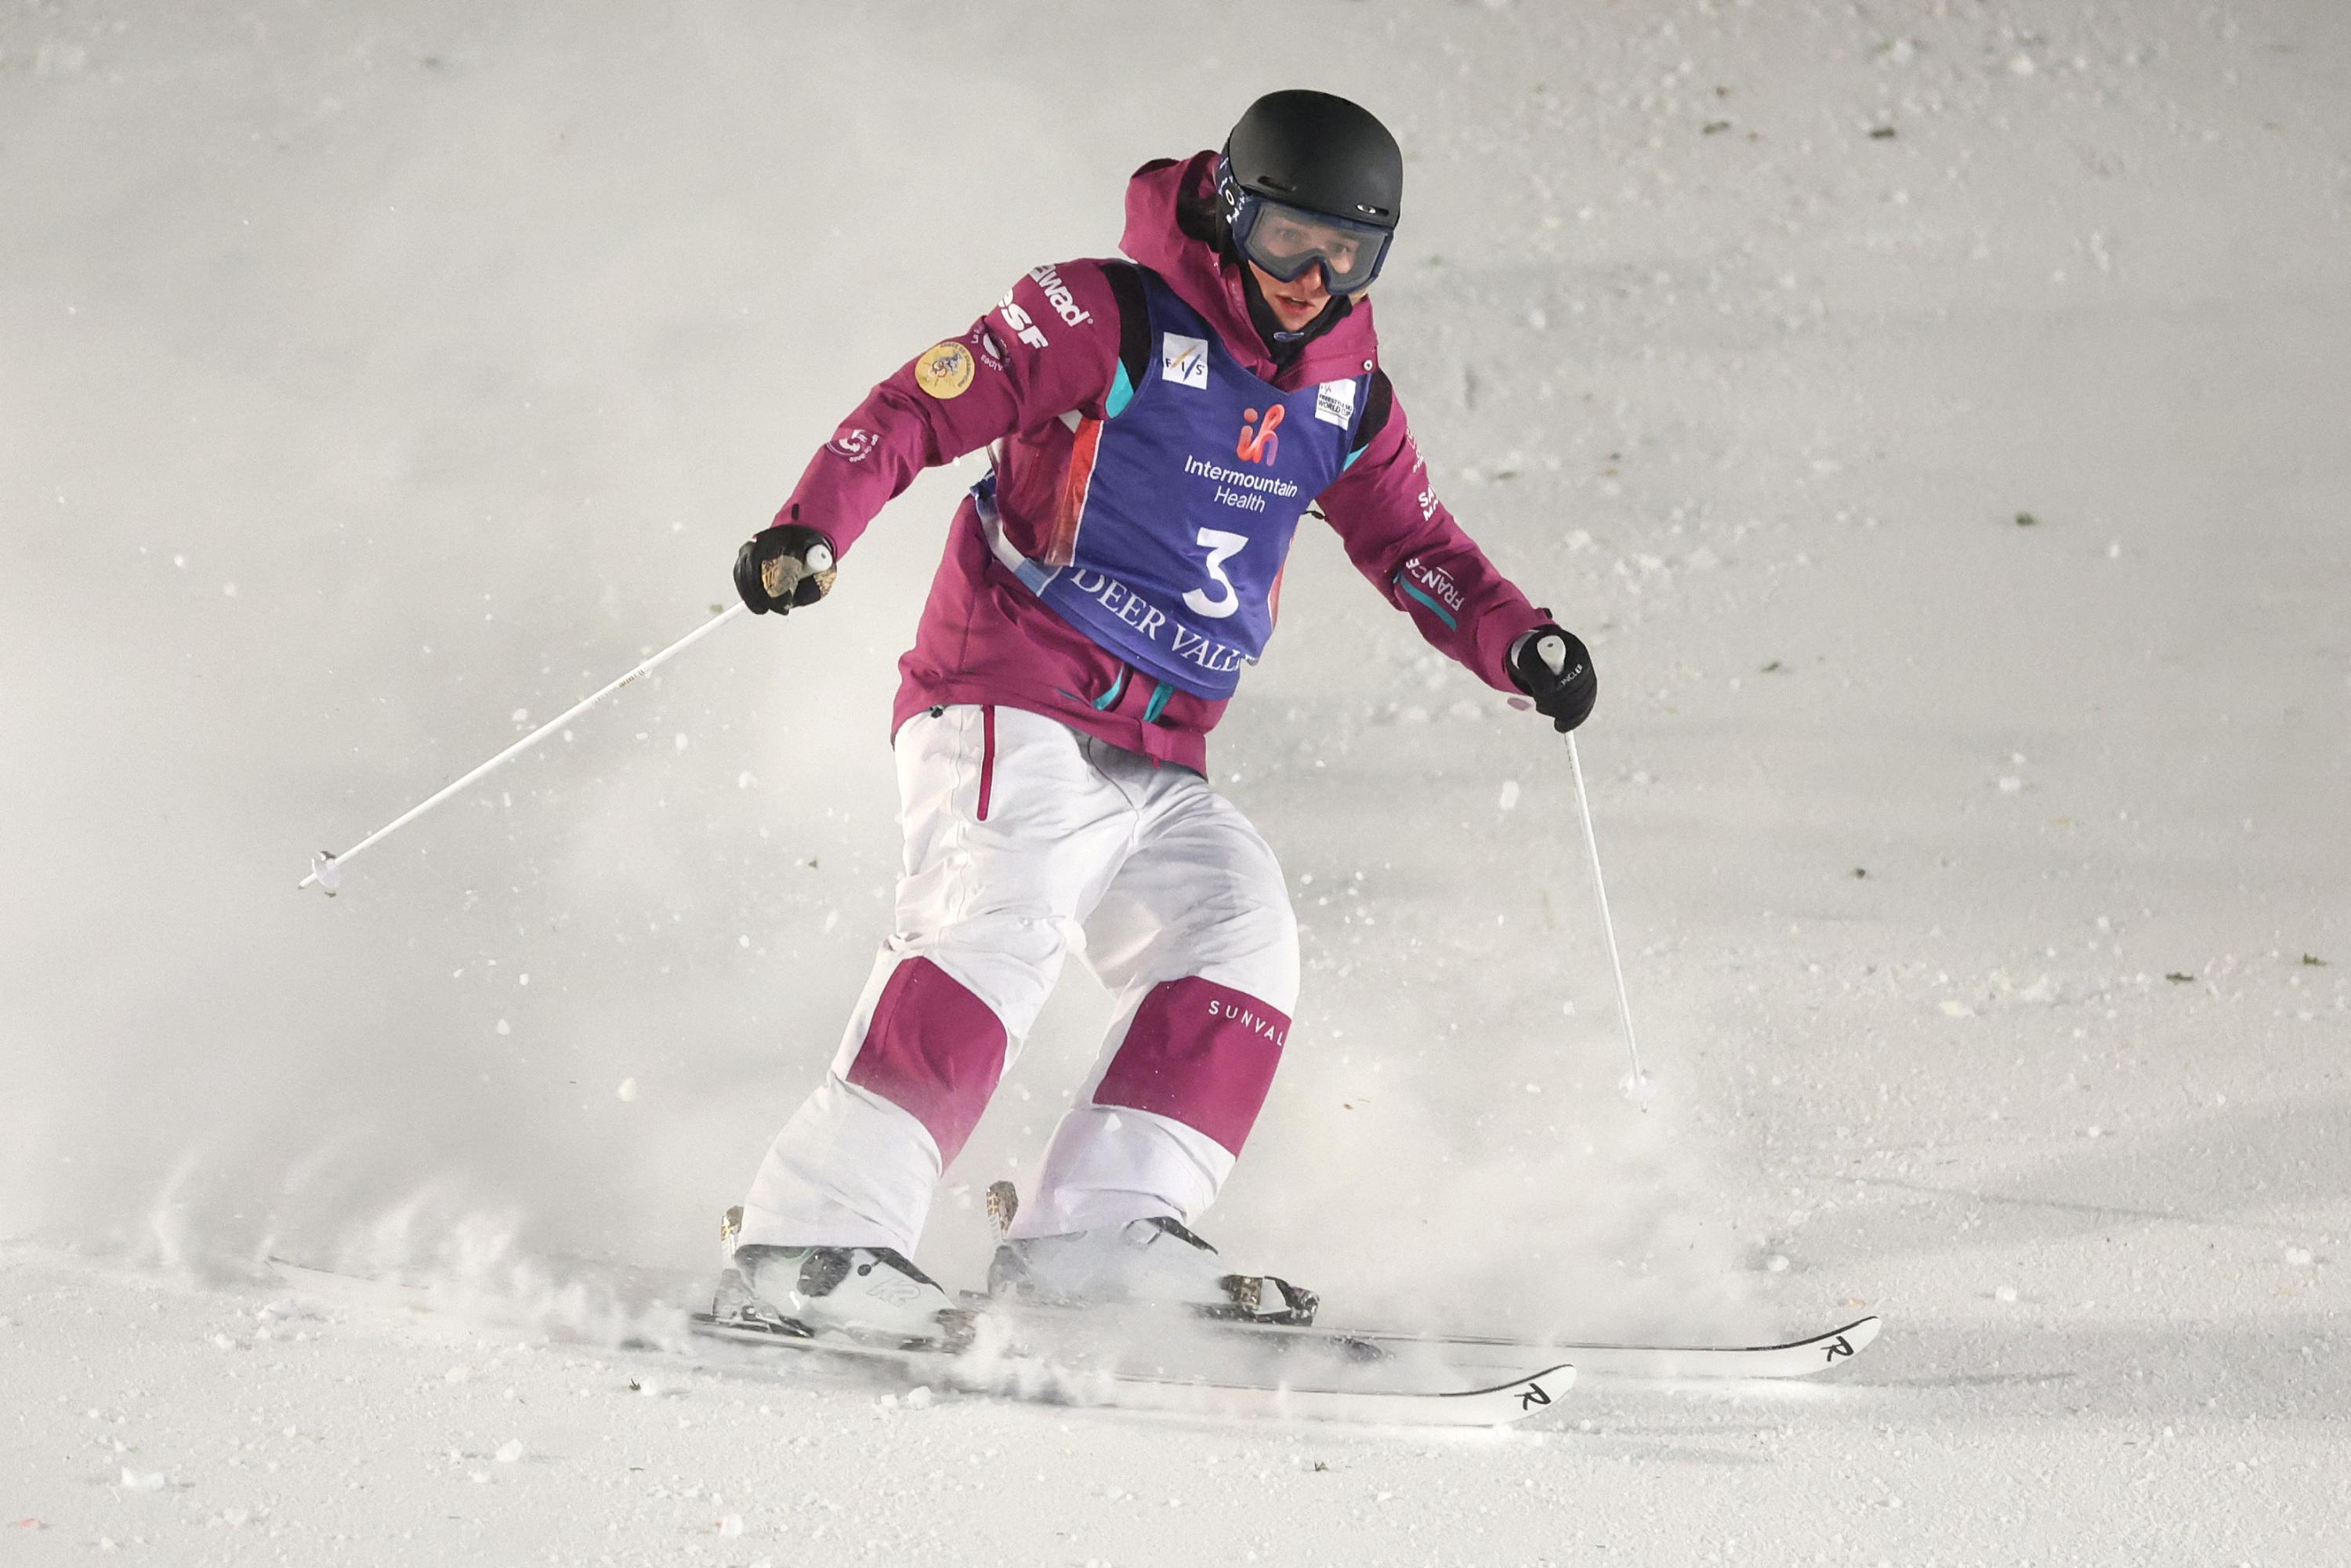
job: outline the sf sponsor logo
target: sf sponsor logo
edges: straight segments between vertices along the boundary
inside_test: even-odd
[[[1170,333],[1164,334],[1161,355],[1163,378],[1186,387],[1205,390],[1208,383],[1208,346],[1205,340]]]
[[[876,433],[855,427],[842,427],[827,444],[830,450],[852,463],[862,463],[878,450],[880,439]]]
[[[1265,411],[1260,423],[1259,412],[1255,408],[1245,409],[1235,456],[1245,462],[1270,465],[1275,462],[1279,448],[1278,427],[1282,423],[1286,411],[1282,405],[1273,403]]]
[[[1012,294],[1008,292],[998,307],[998,313],[1020,341],[1035,349],[1043,349],[1049,346],[1049,340],[1045,333],[1034,324],[1033,320],[1022,307],[1016,303]]]
[[[1028,276],[1037,283],[1063,321],[1071,326],[1085,325],[1092,319],[1088,312],[1076,303],[1073,293],[1059,275],[1055,267],[1049,265],[1032,270]]]

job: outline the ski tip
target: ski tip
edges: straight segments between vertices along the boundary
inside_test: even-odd
[[[1576,1369],[1573,1363],[1562,1363],[1553,1366],[1486,1387],[1452,1390],[1437,1396],[1450,1398],[1476,1398],[1540,1386],[1547,1394],[1562,1393],[1573,1386],[1576,1377]],[[1547,1403],[1548,1399],[1539,1398],[1534,1403]]]
[[[1828,1332],[1814,1342],[1823,1352],[1823,1366],[1832,1366],[1856,1354],[1875,1342],[1883,1328],[1883,1319],[1875,1313]]]
[[[1562,1364],[1489,1389],[1466,1391],[1452,1397],[1470,1398],[1497,1406],[1494,1425],[1506,1425],[1541,1415],[1573,1388],[1577,1372],[1573,1364]]]

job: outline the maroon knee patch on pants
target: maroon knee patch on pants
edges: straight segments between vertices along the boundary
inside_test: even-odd
[[[1244,993],[1196,977],[1159,984],[1145,996],[1092,1098],[1095,1103],[1136,1109],[1169,1117],[1206,1134],[1237,1155],[1246,1141],[1270,1086],[1291,1019]]]
[[[943,1166],[952,1162],[970,1135],[1000,1078],[1008,1041],[1003,1024],[987,1004],[925,957],[901,962],[884,984],[866,1033],[845,1079],[902,1107],[924,1124],[937,1145]]]

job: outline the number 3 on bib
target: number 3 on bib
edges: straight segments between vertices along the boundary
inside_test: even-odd
[[[1196,613],[1214,620],[1231,616],[1240,607],[1237,591],[1224,570],[1224,563],[1250,542],[1246,536],[1211,528],[1201,528],[1196,540],[1208,550],[1204,570],[1222,592],[1214,598],[1197,589],[1184,593],[1184,603]]]

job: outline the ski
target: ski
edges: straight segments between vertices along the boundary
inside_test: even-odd
[[[833,1336],[810,1337],[751,1321],[693,1313],[693,1332],[705,1337],[890,1369],[912,1379],[932,1381],[965,1393],[1039,1403],[1202,1416],[1263,1417],[1419,1427],[1498,1427],[1521,1421],[1549,1408],[1573,1385],[1576,1368],[1563,1362],[1488,1384],[1469,1378],[1441,1387],[1402,1387],[1367,1375],[1298,1380],[1196,1377],[1059,1361],[1044,1356],[880,1345]]]
[[[1405,1347],[1437,1353],[1459,1364],[1484,1364],[1490,1356],[1505,1363],[1530,1355],[1567,1359],[1582,1373],[1603,1377],[1650,1381],[1797,1378],[1813,1375],[1848,1362],[1877,1339],[1883,1320],[1873,1314],[1814,1335],[1761,1346],[1516,1340],[1505,1337],[1427,1335],[1403,1332],[1218,1323],[1220,1331],[1276,1339],[1292,1336],[1333,1343],[1350,1354],[1385,1354]]]
[[[875,1369],[915,1385],[929,1384],[978,1396],[1036,1403],[1234,1417],[1262,1417],[1418,1427],[1498,1427],[1540,1415],[1573,1387],[1574,1366],[1537,1359],[1482,1377],[1454,1374],[1405,1382],[1400,1366],[1320,1370],[1313,1375],[1259,1375],[1256,1369],[1194,1376],[1163,1364],[1148,1370],[1106,1364],[1089,1354],[1053,1354],[1044,1349],[967,1351],[880,1344],[833,1335],[810,1337],[753,1321],[694,1312],[687,1325],[693,1336]],[[519,1329],[534,1327],[533,1316],[493,1290],[448,1293],[414,1283],[271,1258],[267,1263],[274,1278],[306,1293],[373,1309],[446,1316]],[[684,1347],[659,1328],[655,1311],[615,1342],[619,1349],[674,1356]]]
[[[1270,1324],[1202,1315],[1188,1321],[1219,1339],[1263,1346],[1277,1353],[1325,1358],[1339,1364],[1377,1363],[1409,1354],[1458,1367],[1501,1369],[1545,1359],[1570,1363],[1584,1376],[1658,1382],[1795,1378],[1813,1375],[1848,1362],[1877,1339],[1883,1320],[1872,1314],[1816,1334],[1776,1343],[1739,1345],[1586,1342],[1426,1333],[1409,1331]],[[1059,1307],[1046,1304],[997,1302],[978,1293],[964,1292],[965,1303],[1019,1321],[1110,1321],[1133,1309]]]
[[[1308,1322],[1254,1318],[1220,1310],[1113,1306],[1081,1307],[961,1291],[961,1304],[994,1318],[1035,1325],[1043,1332],[1067,1333],[1081,1324],[1099,1329],[1125,1322],[1130,1339],[1198,1325],[1224,1343],[1253,1345],[1283,1356],[1308,1355],[1343,1366],[1406,1360],[1454,1368],[1506,1371],[1546,1359],[1572,1364],[1581,1374],[1639,1381],[1784,1379],[1810,1376],[1849,1361],[1876,1340],[1883,1323],[1873,1314],[1809,1337],[1775,1343],[1740,1346],[1541,1340],[1330,1327],[1311,1321],[1316,1298],[1275,1281],[1284,1302],[1302,1295]],[[996,1240],[1004,1244],[1020,1207],[1016,1184],[1001,1178],[988,1185],[985,1208]],[[1234,1275],[1224,1281],[1250,1310],[1259,1304],[1256,1277]]]

